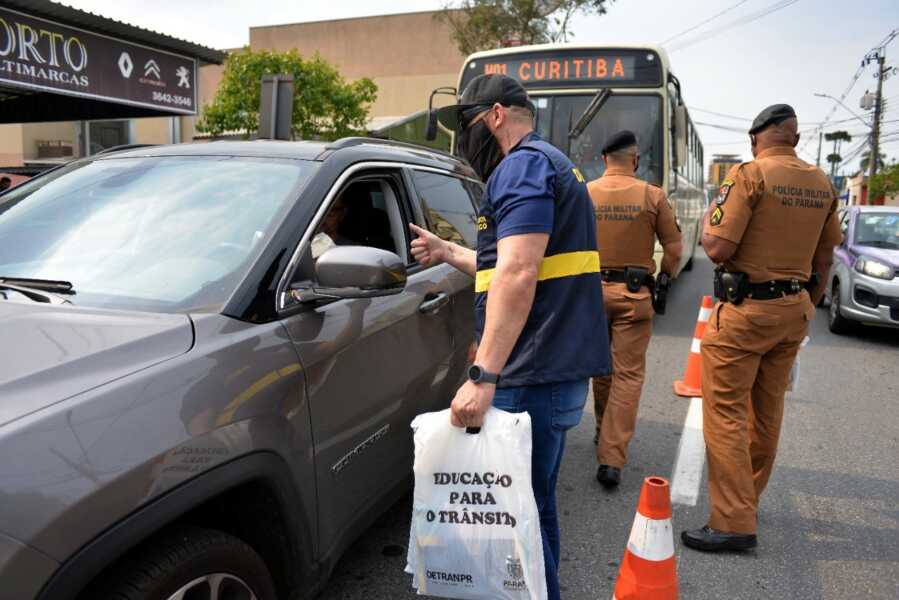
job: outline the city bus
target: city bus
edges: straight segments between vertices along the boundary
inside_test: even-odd
[[[459,94],[476,75],[499,73],[518,79],[528,91],[537,110],[535,128],[541,136],[566,153],[590,182],[605,172],[600,150],[609,136],[622,129],[632,130],[638,137],[640,156],[637,177],[665,189],[683,234],[684,252],[678,271],[691,268],[700,233],[700,223],[705,204],[703,178],[703,147],[684,103],[680,82],[671,72],[665,50],[652,46],[615,46],[550,44],[499,49],[472,54],[464,62],[455,92]],[[656,262],[661,261],[661,247],[656,246]],[[431,133],[437,122],[432,119]]]

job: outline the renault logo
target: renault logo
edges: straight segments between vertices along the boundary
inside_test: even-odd
[[[123,77],[129,79],[133,69],[133,64],[132,60],[130,56],[127,52],[122,52],[118,60],[118,66]]]

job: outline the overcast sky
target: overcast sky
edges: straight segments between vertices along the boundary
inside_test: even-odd
[[[783,101],[792,104],[799,114],[801,130],[809,130],[829,115],[835,102],[814,96],[815,91],[839,97],[850,84],[865,54],[899,26],[899,0],[615,0],[606,16],[580,18],[575,22],[571,41],[582,43],[661,43],[695,26],[699,27],[666,43],[673,71],[682,82],[684,96],[694,121],[711,124],[699,128],[708,159],[714,153],[736,153],[750,157],[745,130],[753,117],[765,106]],[[344,0],[328,2],[304,0],[158,0],[65,0],[65,4],[216,48],[234,48],[248,43],[248,27],[255,26],[439,9],[441,0]],[[884,96],[890,105],[884,117],[885,151],[890,159],[899,159],[899,74],[884,83]],[[826,131],[843,128],[853,135],[853,141],[840,152],[845,157],[862,142],[869,129],[844,109],[837,106],[830,121],[848,121],[827,126]],[[843,102],[858,115],[869,118],[859,107],[859,99],[866,89],[875,90],[874,67],[865,68]],[[817,131],[808,131],[799,146],[806,158],[813,161],[817,150]],[[887,49],[887,64],[899,67],[899,37]],[[856,159],[843,167],[845,173],[857,168]],[[763,16],[768,8],[784,8]],[[829,151],[826,142],[821,161]],[[730,118],[702,111],[714,111]]]

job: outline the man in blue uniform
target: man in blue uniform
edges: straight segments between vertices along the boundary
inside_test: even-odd
[[[480,207],[477,252],[449,243],[422,229],[410,226],[418,238],[411,243],[414,257],[425,266],[446,262],[475,278],[475,300],[477,352],[466,383],[458,391],[451,405],[454,426],[479,427],[490,405],[512,412],[529,412],[533,434],[532,474],[535,497],[540,514],[549,599],[560,599],[558,573],[560,546],[555,489],[567,431],[581,420],[590,377],[610,374],[608,332],[602,302],[602,288],[592,205],[583,176],[563,153],[533,133],[534,108],[522,86],[515,80],[502,75],[482,75],[470,81],[457,104],[440,110],[440,122],[457,132],[457,150],[488,184]]]

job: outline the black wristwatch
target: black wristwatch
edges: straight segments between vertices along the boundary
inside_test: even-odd
[[[468,368],[468,376],[469,380],[476,384],[483,383],[487,383],[494,384],[498,383],[500,375],[488,372],[478,365],[474,364]]]

